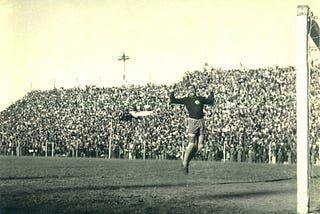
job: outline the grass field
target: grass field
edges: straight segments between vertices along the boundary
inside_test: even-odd
[[[5,157],[0,156],[0,213],[151,213],[296,213],[296,165],[279,165],[211,162],[193,161],[190,167],[190,174],[187,176],[182,173],[179,161],[167,161],[117,160],[80,158],[76,159],[70,158]],[[312,167],[312,179],[310,183],[311,208],[314,213],[320,212],[320,167]]]

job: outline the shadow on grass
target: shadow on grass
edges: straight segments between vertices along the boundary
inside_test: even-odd
[[[77,194],[77,192],[86,191],[115,191],[122,190],[139,189],[144,190],[150,188],[170,188],[189,187],[193,188],[193,186],[204,185],[197,183],[180,182],[178,183],[165,183],[151,184],[113,185],[92,185],[65,187],[60,187],[41,189],[35,189],[26,191],[14,192],[9,192],[3,195],[4,202],[9,201],[19,195],[20,200],[24,200],[25,198],[30,197],[30,193],[33,194],[38,194],[42,197],[47,197],[41,194],[68,193]],[[259,197],[263,197],[282,194],[295,193],[295,190],[258,190],[238,191],[234,188],[231,192],[227,192],[215,193],[214,191],[206,193],[202,193],[194,195],[186,196],[185,200],[190,201],[195,200],[206,201],[222,199],[222,200],[243,199]],[[42,204],[42,206],[48,206],[46,212],[38,212],[37,208],[32,204],[28,207],[17,207],[18,205],[14,205],[16,207],[12,207],[11,201],[6,207],[0,207],[0,213],[57,213],[53,211],[56,202],[53,204]],[[221,185],[221,186],[229,184],[241,184],[245,182],[229,182],[217,183],[219,182],[210,185]],[[215,209],[216,203],[213,207],[204,207],[203,213],[210,213],[211,209],[218,210],[219,207]],[[178,207],[180,210],[180,202],[183,209],[185,201],[175,201],[171,203],[178,203]],[[192,212],[187,212],[189,210],[182,210],[186,212],[179,212],[181,213],[194,213]],[[141,208],[139,211],[145,211],[144,213],[151,213],[146,211]],[[171,211],[171,204],[166,211]],[[233,212],[224,212],[222,211],[218,213],[235,213]],[[234,211],[238,211],[238,208],[234,208]],[[162,201],[157,201],[153,203],[159,203]],[[118,210],[118,205],[114,205]],[[68,202],[63,201],[62,204],[66,203]],[[91,210],[88,210],[88,213],[91,213]],[[222,207],[224,209],[230,209]]]
[[[252,191],[236,192],[220,193],[214,194],[216,193],[202,195],[194,197],[193,199],[207,200],[222,199],[229,199],[248,198],[260,197],[259,196],[265,197],[269,195],[276,195],[283,194],[294,193],[297,191],[295,190],[258,190],[256,191]]]
[[[22,195],[26,194],[27,195],[31,193],[34,194],[41,194],[45,193],[47,194],[63,192],[82,191],[104,191],[111,190],[109,191],[122,190],[138,189],[161,188],[170,188],[185,187],[189,187],[205,185],[217,186],[224,185],[259,183],[270,182],[283,181],[295,179],[296,178],[286,178],[282,179],[271,180],[257,181],[242,181],[220,182],[213,183],[199,182],[194,182],[162,183],[136,184],[118,185],[120,184],[108,185],[96,185],[70,186],[63,186],[40,188],[36,188],[28,190],[21,191],[7,192],[4,194],[11,195]],[[27,178],[13,178],[16,179],[46,179],[49,177],[29,177]],[[254,192],[251,194],[263,194],[258,192]],[[53,178],[62,178],[60,177],[50,177]],[[226,197],[230,197],[229,193]],[[241,195],[243,193],[236,193]],[[1,192],[0,190],[0,194],[2,194]],[[274,192],[271,193],[274,194]]]
[[[46,179],[52,179],[71,178],[79,178],[79,176],[71,175],[50,175],[46,176],[22,176],[20,177],[16,176],[0,177],[0,181],[15,180],[34,180],[41,179],[39,180]],[[282,178],[265,180],[249,181],[233,181],[221,182],[213,183],[214,185],[217,184],[217,185],[222,184],[228,184],[247,183],[255,183],[270,182],[274,182],[290,180],[297,179],[294,177],[289,177],[287,178]],[[93,177],[95,176],[89,176],[91,175],[83,176],[83,175],[80,177],[87,177],[85,178]],[[320,178],[320,176],[313,176],[310,178]],[[147,186],[145,185],[140,185],[143,186]],[[162,183],[160,186],[161,187]]]

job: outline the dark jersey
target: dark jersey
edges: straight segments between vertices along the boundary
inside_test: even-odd
[[[204,115],[203,110],[203,108],[205,104],[212,105],[214,104],[214,96],[212,92],[210,94],[208,98],[207,98],[200,96],[189,97],[179,98],[175,98],[174,94],[172,91],[170,94],[170,103],[173,104],[184,104],[186,107],[188,111],[189,115],[190,118],[197,119],[202,119]]]

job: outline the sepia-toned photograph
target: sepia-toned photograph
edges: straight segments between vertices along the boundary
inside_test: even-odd
[[[296,214],[320,214],[320,0],[62,0],[0,0],[0,214],[89,214],[141,214],[203,214]]]

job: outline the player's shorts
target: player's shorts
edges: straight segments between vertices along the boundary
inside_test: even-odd
[[[205,128],[204,119],[198,119],[188,118],[188,132],[189,134],[193,134],[198,135],[196,134],[203,135],[205,134]]]

